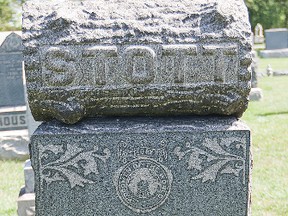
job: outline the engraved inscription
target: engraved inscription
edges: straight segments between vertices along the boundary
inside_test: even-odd
[[[22,55],[19,51],[19,53],[12,53],[14,54],[9,53],[1,54],[0,52],[0,76],[2,76],[6,78],[4,79],[11,80],[22,80]]]
[[[126,63],[125,61],[127,76],[127,78],[130,83],[137,84],[147,84],[152,82],[154,78],[155,74],[155,68],[156,54],[151,48],[142,46],[130,46],[132,47],[128,47],[125,51],[125,57]]]
[[[237,47],[232,45],[220,46],[222,45],[206,45],[204,46],[203,47],[203,54],[205,57],[208,64],[206,70],[208,69],[209,73],[207,72],[210,76],[208,81],[212,81],[220,83],[235,83],[238,81],[237,74],[238,69],[237,60]]]
[[[42,69],[43,71],[43,78],[46,85],[51,86],[66,86],[71,84],[74,80],[77,73],[76,67],[75,63],[76,57],[72,52],[72,51],[67,48],[55,47],[50,47],[46,52],[45,56],[44,65]]]
[[[162,162],[167,161],[168,155],[166,148],[164,147],[154,148],[156,147],[147,146],[135,145],[132,143],[127,144],[123,142],[121,142],[119,143],[118,152],[118,157],[120,162],[122,163],[126,163],[136,158],[141,156],[143,157],[147,157],[152,158],[158,161],[158,162]]]
[[[169,76],[171,73],[171,77],[175,84],[176,83],[184,83],[185,76],[187,72],[190,72],[190,71],[187,71],[187,63],[188,59],[192,61],[196,59],[192,57],[197,55],[197,46],[195,45],[164,45],[163,48],[163,58],[164,70],[164,74]],[[193,70],[191,72],[193,75]]]
[[[117,57],[117,47],[113,46],[93,46],[95,47],[90,47],[84,50],[82,54],[82,56],[85,60],[86,66],[83,70],[84,76],[86,79],[86,83],[92,81],[91,85],[103,85],[107,84],[107,80],[110,73],[111,64],[115,63],[115,57]],[[87,71],[87,69],[88,68],[91,70]],[[88,73],[87,75],[84,73]]]
[[[61,181],[68,182],[73,189],[76,186],[84,187],[84,184],[90,184],[94,183],[90,178],[89,180],[89,175],[99,175],[99,170],[98,168],[100,160],[104,165],[109,158],[111,154],[109,149],[106,148],[100,151],[98,145],[93,146],[93,149],[86,149],[76,146],[60,144],[51,144],[47,145],[40,145],[39,149],[42,169],[41,167],[42,172],[41,176],[44,182],[46,182],[48,185],[56,181]]]
[[[156,161],[152,159],[148,158],[143,158],[139,157],[120,168],[116,173],[113,179],[118,195],[123,204],[132,210],[138,213],[143,213],[152,211],[160,207],[167,199],[170,193],[173,177],[170,170]]]
[[[228,44],[221,45],[211,45],[205,45],[201,46],[193,45],[164,45],[162,53],[162,72],[163,70],[162,76],[159,80],[164,80],[164,83],[168,83],[189,84],[202,82],[229,83],[238,83],[237,73],[238,69],[237,62],[238,58],[237,53],[237,46]]]
[[[225,174],[229,174],[237,176],[237,177],[242,175],[243,180],[243,184],[245,184],[245,154],[246,150],[244,138],[223,138],[219,139],[215,138],[206,138],[203,140],[197,140],[197,142],[201,142],[201,145],[195,145],[192,143],[187,143],[185,148],[177,147],[174,149],[174,153],[178,158],[180,160],[187,160],[187,170],[190,170],[191,176],[191,180],[200,180],[204,183],[210,181],[215,182],[217,178],[221,175]],[[237,150],[240,154],[233,154],[225,148]]]
[[[106,46],[83,46],[77,50],[75,47],[64,46],[45,48],[44,52],[43,65],[42,70],[44,82],[46,86],[78,86],[97,87],[101,88],[106,86],[125,87],[128,85],[145,85],[166,84],[175,85],[203,83],[232,84],[238,84],[239,59],[238,54],[238,45],[234,43],[222,43],[218,44],[194,44],[153,46],[153,48],[146,46],[130,46],[126,47]]]
[[[0,118],[0,131],[6,130],[10,130],[25,129],[27,128],[26,113],[27,112],[10,112],[6,113],[1,113]]]

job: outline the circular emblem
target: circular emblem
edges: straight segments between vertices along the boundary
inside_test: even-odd
[[[149,212],[156,209],[164,203],[168,197],[170,192],[172,180],[172,175],[170,171],[165,167],[156,161],[148,158],[138,158],[126,164],[124,167],[120,168],[114,177],[114,183],[116,187],[117,193],[122,202],[128,207],[134,211],[139,213],[142,212]]]

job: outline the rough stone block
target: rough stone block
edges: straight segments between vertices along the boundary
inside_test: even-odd
[[[261,101],[259,100],[263,99],[263,92],[261,88],[252,88],[250,93],[249,96],[249,100],[252,101]]]
[[[121,116],[143,115],[144,116],[197,114],[202,115],[215,114],[241,116],[247,107],[251,75],[250,71],[252,39],[247,10],[243,0],[213,0],[201,1],[181,0],[177,1],[163,0],[148,1],[136,0],[120,1],[116,0],[82,1],[45,1],[28,1],[24,7],[23,20],[23,35],[25,66],[30,108],[37,121],[56,119],[66,123],[74,123],[85,117],[112,115]]]
[[[34,193],[34,173],[33,169],[31,165],[31,161],[30,159],[25,161],[24,171],[25,185],[25,193]]]
[[[35,194],[33,193],[28,193],[19,197],[17,202],[18,204],[18,211],[17,209],[18,216],[34,216],[35,214]]]
[[[67,125],[54,121],[42,124],[33,135],[31,143],[32,163],[36,177],[36,215],[46,216],[77,215],[130,216],[135,215],[164,216],[179,215],[184,216],[197,215],[248,216],[249,198],[250,144],[250,131],[244,124],[233,117],[217,117],[141,118],[126,118],[102,118],[85,120],[74,125]]]
[[[283,49],[287,49],[288,47],[288,29],[286,28],[280,28],[276,29],[269,29],[265,30],[266,46],[266,50]]]
[[[263,58],[283,58],[288,57],[288,48],[284,49],[280,49],[270,50],[261,50],[260,52],[260,56]]]

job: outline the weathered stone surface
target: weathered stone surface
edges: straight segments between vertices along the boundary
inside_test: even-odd
[[[273,76],[288,76],[288,71],[273,71]]]
[[[26,114],[26,107],[24,106],[25,107],[20,107],[13,109],[12,107],[8,112],[6,108],[4,112],[3,109],[0,109],[0,131],[22,130],[24,130],[28,128]]]
[[[112,115],[117,116],[144,115],[215,114],[241,116],[247,107],[250,85],[251,43],[252,39],[246,6],[242,0],[210,0],[204,1],[178,0],[174,1],[166,0],[144,1],[137,0],[121,1],[116,0],[106,1],[47,1],[30,1],[24,6],[23,29],[25,64],[30,107],[36,120],[50,120],[55,118],[66,123],[74,123],[85,117]]]
[[[252,101],[260,101],[263,97],[263,92],[261,88],[251,88],[251,91],[249,95],[249,100]]]
[[[257,80],[257,75],[258,63],[257,52],[253,50],[251,53],[252,53],[252,60],[251,69],[252,73],[251,80],[251,86],[252,88],[256,88],[258,83]]]
[[[259,53],[262,58],[279,58],[288,57],[288,48],[286,49],[282,49],[266,50],[261,50],[260,53]]]
[[[256,27],[255,25],[254,36],[254,43],[256,44],[260,44],[264,43],[265,40],[263,32],[263,26],[259,23],[257,23]]]
[[[18,207],[17,211],[18,215],[19,216],[34,216],[35,214],[35,194],[33,193],[28,193],[19,197],[17,201]]]
[[[12,32],[8,36],[4,33],[5,37],[4,41],[0,45],[0,87],[1,85],[0,92],[0,107],[21,106],[25,105],[25,100],[23,80],[22,65],[23,60],[22,49],[23,51],[22,43],[22,39],[20,35]],[[1,34],[0,32],[0,37],[2,38]]]
[[[266,50],[284,49],[287,49],[288,47],[288,29],[286,28],[280,28],[276,29],[269,29],[265,30],[266,46]]]
[[[31,160],[29,159],[25,161],[24,171],[25,185],[25,193],[34,193],[34,187],[35,183],[34,178],[34,173],[33,169],[31,165]]]
[[[29,153],[28,146],[29,140],[28,131],[26,130],[17,130],[19,131],[0,132],[0,159],[15,159],[24,160],[29,158]]]
[[[67,125],[54,121],[41,124],[32,137],[31,147],[32,153],[32,165],[35,171],[36,215],[58,215],[82,215],[128,216],[135,215],[164,216],[179,215],[183,216],[200,215],[242,216],[247,215],[249,202],[250,131],[244,124],[233,117],[214,117],[142,118],[126,118],[101,118],[85,120],[74,125]]]

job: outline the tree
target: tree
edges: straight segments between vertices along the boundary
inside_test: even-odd
[[[288,27],[288,1],[286,0],[246,0],[246,4],[248,8],[249,12],[250,20],[252,27],[253,30],[257,24],[258,23],[262,24],[262,25],[264,29],[275,28]]]
[[[21,12],[21,4],[25,1],[21,0],[0,0],[0,31],[18,30],[21,29],[21,20],[20,16]]]

